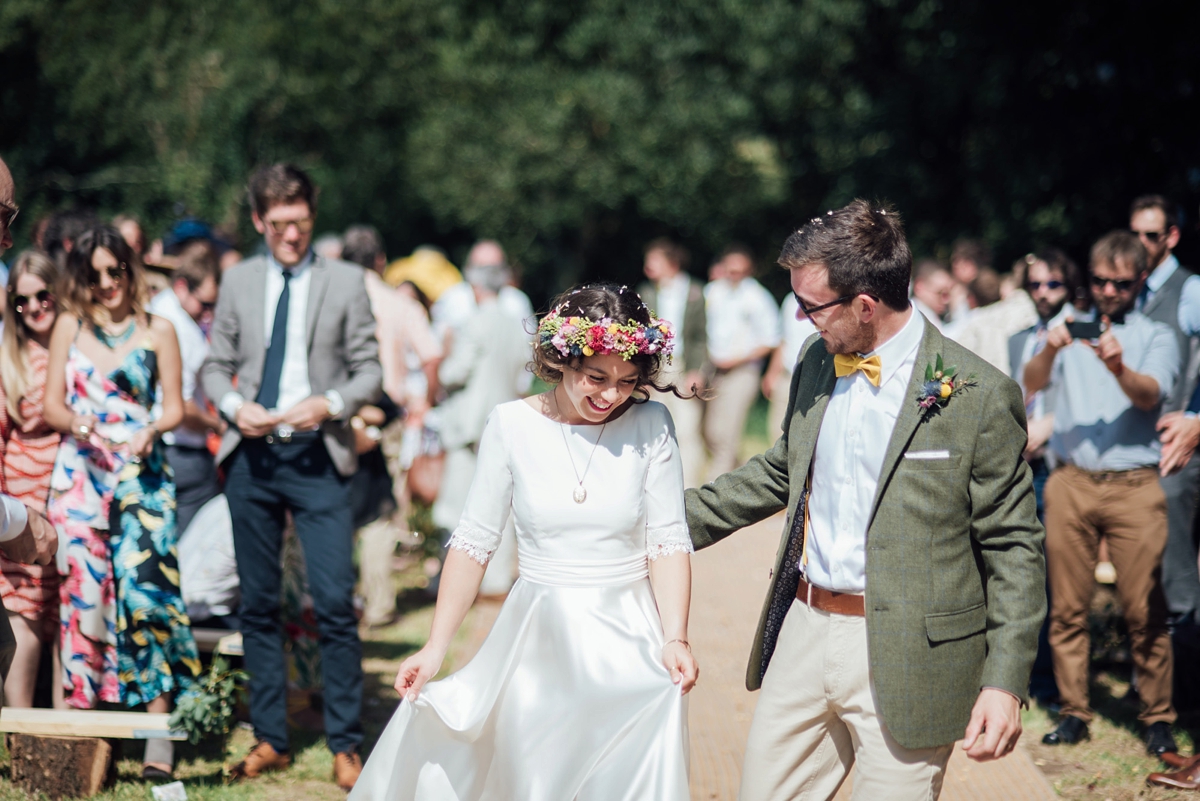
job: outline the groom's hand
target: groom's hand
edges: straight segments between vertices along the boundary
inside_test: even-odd
[[[1013,695],[1005,691],[993,688],[983,688],[973,708],[969,723],[966,729],[962,746],[969,758],[981,762],[1004,757],[1014,748],[1022,732],[1019,700]]]

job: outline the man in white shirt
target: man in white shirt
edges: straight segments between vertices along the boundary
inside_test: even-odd
[[[762,383],[762,391],[770,404],[768,415],[768,436],[773,437],[777,435],[785,418],[793,370],[805,341],[816,332],[816,328],[800,309],[794,293],[789,293],[782,302],[780,308],[780,326],[782,333],[781,343],[772,353]]]
[[[705,298],[702,284],[685,271],[691,254],[681,245],[666,237],[652,240],[645,248],[643,271],[649,282],[638,287],[639,295],[656,316],[671,323],[675,333],[675,348],[670,365],[663,370],[661,382],[674,385],[686,396],[704,385],[703,371],[708,361]],[[655,398],[666,405],[674,421],[687,488],[701,484],[704,465],[704,446],[702,433],[703,401],[697,397],[681,398],[670,392],[655,394]]]
[[[708,471],[710,480],[735,468],[739,461],[739,452],[747,416],[759,393],[759,385],[766,358],[779,343],[778,312],[774,297],[752,277],[754,266],[752,253],[742,245],[727,248],[721,260],[723,278],[709,284],[705,289],[709,359],[715,372],[710,387],[710,397],[705,414],[704,431],[711,455]]]
[[[946,324],[945,318],[950,309],[955,280],[949,271],[942,264],[932,259],[921,259],[914,268],[912,292],[912,304],[938,331],[944,331]]]
[[[374,321],[360,266],[313,255],[310,246],[316,211],[316,189],[304,171],[283,163],[259,169],[249,181],[253,224],[264,237],[270,254],[243,262],[226,272],[213,326],[210,355],[201,372],[203,386],[230,425],[224,435],[217,462],[226,462],[225,495],[230,508],[241,591],[240,616],[250,688],[250,713],[258,743],[230,775],[241,780],[290,765],[286,699],[287,681],[280,616],[280,553],[283,526],[290,511],[302,547],[320,634],[326,740],[333,754],[336,784],[349,791],[361,772],[362,653],[354,604],[353,521],[348,496],[348,479],[357,469],[354,431],[348,423],[361,407],[377,400],[382,383]]]
[[[157,294],[149,304],[149,311],[170,321],[175,329],[182,359],[182,392],[184,403],[184,421],[178,428],[163,435],[168,461],[174,471],[176,486],[176,518],[178,532],[182,537],[199,508],[220,493],[214,457],[208,449],[207,438],[210,431],[223,432],[224,424],[216,414],[209,411],[207,400],[198,382],[200,369],[208,355],[209,344],[201,325],[210,325],[218,297],[221,274],[215,251],[202,245],[185,249],[175,270],[171,287]]]
[[[1021,732],[1020,712],[1045,608],[1042,542],[1028,469],[1020,457],[1024,439],[1021,393],[1016,383],[936,331],[909,303],[910,252],[896,210],[858,201],[812,220],[789,238],[778,261],[789,270],[797,302],[821,335],[810,339],[795,369],[787,418],[777,444],[738,470],[685,495],[689,530],[696,547],[704,547],[785,508],[789,514],[747,672],[747,689],[761,689],[747,745],[740,797],[744,801],[831,799],[853,766],[855,799],[936,800],[954,741],[962,739],[967,756],[983,761],[1011,753]]]

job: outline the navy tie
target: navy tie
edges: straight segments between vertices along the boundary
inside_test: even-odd
[[[282,273],[284,285],[276,306],[271,339],[265,358],[262,381],[255,401],[267,409],[273,409],[278,403],[281,377],[285,354],[290,290],[291,271],[284,269]]]

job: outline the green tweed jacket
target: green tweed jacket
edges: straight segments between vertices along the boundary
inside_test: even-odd
[[[1037,519],[1030,471],[1021,456],[1026,440],[1024,405],[1017,383],[927,324],[904,403],[886,451],[867,535],[865,599],[870,666],[881,713],[892,735],[907,749],[949,744],[962,736],[981,687],[996,687],[1025,699],[1046,604],[1043,530]],[[708,485],[686,492],[687,519],[696,549],[708,547],[740,529],[787,508],[788,516],[746,674],[748,690],[758,689],[772,657],[780,626],[795,594],[803,532],[792,533],[792,521],[802,508],[805,484],[822,419],[835,384],[833,357],[818,336],[804,346],[794,370],[782,435],[771,449]],[[973,375],[976,385],[952,396],[944,407],[925,412],[916,404],[927,366],[940,355],[964,377]],[[905,459],[907,451],[949,450],[949,459]]]

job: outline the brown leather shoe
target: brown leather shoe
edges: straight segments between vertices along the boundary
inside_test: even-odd
[[[339,752],[334,755],[334,764],[333,768],[334,778],[339,788],[348,792],[353,788],[361,773],[363,767],[361,757],[355,752]]]
[[[1154,785],[1176,789],[1189,790],[1200,790],[1200,755],[1191,759],[1183,769],[1173,773],[1152,773],[1147,778],[1147,783]]]
[[[255,778],[268,771],[279,771],[287,769],[290,765],[290,756],[286,753],[278,753],[267,741],[259,741],[251,750],[243,760],[229,769],[229,780],[235,781],[247,778]]]

